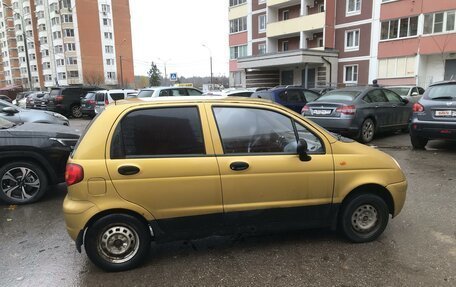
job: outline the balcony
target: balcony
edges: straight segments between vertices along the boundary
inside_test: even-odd
[[[323,29],[325,25],[325,12],[323,12],[291,19],[284,21],[280,21],[268,24],[267,27],[267,37],[273,37],[277,38],[292,35],[296,35],[301,32],[303,32]]]
[[[247,3],[244,3],[244,4],[236,6],[233,7],[229,9],[229,20],[231,20],[247,16],[249,12]]]
[[[270,7],[282,7],[286,6],[297,5],[301,3],[301,1],[299,0],[267,0],[267,6]]]

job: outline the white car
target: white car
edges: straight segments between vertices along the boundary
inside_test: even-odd
[[[415,86],[388,86],[387,89],[391,90],[399,95],[403,98],[409,100],[409,102],[416,103],[421,98],[425,91],[423,88]]]
[[[252,89],[243,89],[231,88],[229,89],[225,89],[221,91],[212,91],[204,94],[204,95],[213,96],[225,96],[246,97],[250,97],[255,91]]]
[[[195,88],[187,87],[151,87],[147,88],[141,89],[137,96],[137,98],[144,98],[172,96],[201,96],[203,93],[199,90]]]
[[[129,95],[136,94],[139,92],[137,90],[129,89],[117,89],[113,90],[101,90],[96,92],[95,98],[96,104],[94,110],[96,115],[100,113],[104,110],[106,106],[115,101],[127,99]]]

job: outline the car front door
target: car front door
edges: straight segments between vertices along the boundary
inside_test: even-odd
[[[158,234],[167,238],[181,238],[189,234],[210,234],[223,225],[223,211],[220,178],[217,162],[207,124],[204,106],[196,104],[132,110],[122,116],[114,126],[111,143],[111,149],[107,148],[106,163],[112,182],[120,196],[128,201],[139,203],[156,218],[157,226],[153,226]]]
[[[228,225],[236,227],[268,227],[290,225],[294,226],[317,225],[328,220],[331,209],[334,179],[333,159],[329,142],[300,119],[292,118],[283,111],[272,108],[258,108],[254,106],[240,106],[232,105],[224,106],[212,105],[207,111],[213,110],[209,121],[221,176],[225,216]],[[300,161],[296,151],[298,138],[307,142],[309,155],[313,158],[309,161]]]

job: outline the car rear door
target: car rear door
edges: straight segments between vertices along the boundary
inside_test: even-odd
[[[382,90],[383,89],[375,89],[367,92],[367,98],[369,99],[368,103],[369,103],[368,107],[373,109],[373,113],[375,117],[376,123],[376,128],[385,128],[390,124],[393,111],[392,107],[393,106],[389,104],[388,100]]]
[[[113,132],[108,140],[108,147],[106,153],[106,163],[112,182],[120,196],[126,200],[140,204],[156,218],[159,230],[154,230],[157,235],[174,238],[180,238],[186,234],[205,233],[210,233],[222,226],[223,210],[220,177],[217,163],[203,105],[199,104],[177,104],[167,106],[140,108],[128,111],[121,115],[114,125]]]
[[[290,109],[298,113],[300,113],[302,109],[302,107],[306,104],[304,95],[301,90],[297,89],[287,89],[284,91],[280,92],[278,98],[279,96],[280,101],[277,101],[280,103]]]
[[[291,117],[280,109],[230,104],[224,105],[208,104],[209,123],[211,128],[215,151],[221,176],[225,215],[228,225],[236,227],[278,227],[286,225],[297,226],[320,224],[328,220],[331,209],[334,179],[333,160],[329,141],[304,122]],[[296,152],[297,138],[307,141],[312,159],[305,162],[300,160]]]
[[[411,103],[409,104],[405,103],[403,99],[398,95],[391,91],[384,88],[384,93],[393,109],[390,125],[393,126],[403,126],[408,124],[412,113],[412,108]]]

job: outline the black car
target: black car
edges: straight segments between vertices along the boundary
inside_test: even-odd
[[[102,89],[98,87],[88,86],[78,86],[76,87],[64,87],[52,88],[50,92],[49,101],[47,105],[47,110],[48,110],[71,116],[75,118],[79,118],[82,117],[81,103],[80,101],[82,97],[85,97],[88,92],[100,90]]]
[[[15,124],[0,117],[0,200],[10,204],[25,204],[34,202],[40,199],[44,194],[48,186],[59,183],[64,182],[64,176],[66,163],[69,155],[79,139],[80,131],[62,125],[40,124],[33,123]]]
[[[9,96],[4,95],[0,95],[0,99],[6,101],[10,103],[12,102],[11,98],[7,97]]]
[[[418,149],[424,149],[429,140],[439,139],[452,140],[456,140],[456,81],[446,81],[431,85],[425,92],[421,99],[413,105],[413,114],[410,127],[410,135],[413,148]]]
[[[284,87],[280,86],[267,90],[259,91],[252,94],[251,98],[258,98],[270,100],[277,103],[287,107],[295,112],[300,113],[303,107],[309,102],[316,100],[320,95],[316,92],[300,87],[296,86]]]
[[[34,92],[27,97],[26,104],[26,108],[31,109],[36,109],[45,110],[47,109],[47,105],[49,98],[49,93],[45,92]]]
[[[88,92],[85,97],[81,98],[81,110],[83,115],[85,116],[94,117],[95,115],[95,110],[96,102],[95,100],[96,92],[94,91],[90,92]]]

